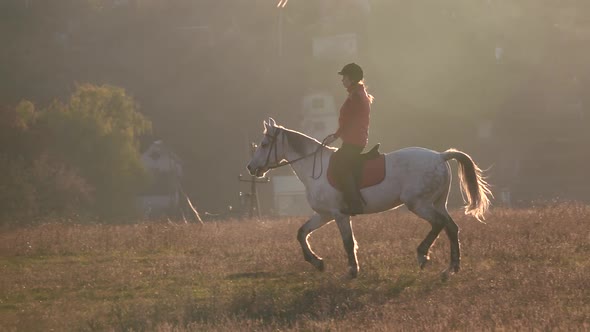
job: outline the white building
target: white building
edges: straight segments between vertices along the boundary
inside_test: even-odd
[[[278,215],[283,216],[307,216],[312,214],[312,211],[307,201],[304,185],[302,183],[295,175],[286,175],[282,176],[273,176],[272,181],[274,193],[274,206]]]
[[[303,101],[303,120],[301,125],[302,131],[306,134],[315,138],[321,141],[327,136],[335,132],[338,127],[338,116],[334,99],[332,95],[325,93],[314,93],[304,96]]]
[[[141,159],[144,166],[150,174],[150,184],[147,190],[138,198],[140,207],[146,217],[166,215],[170,213],[179,207],[181,196],[180,178],[182,177],[182,166],[179,158],[165,146],[163,142],[160,140],[155,142],[142,154]]]

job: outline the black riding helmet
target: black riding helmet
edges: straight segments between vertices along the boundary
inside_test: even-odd
[[[363,71],[361,67],[355,63],[349,63],[343,67],[341,71],[338,72],[339,75],[345,75],[349,77],[352,81],[357,82],[361,81],[363,78]]]

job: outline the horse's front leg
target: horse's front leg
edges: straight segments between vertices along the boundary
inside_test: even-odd
[[[351,220],[349,216],[342,215],[342,216],[337,217],[336,221],[339,229],[348,258],[349,270],[349,276],[352,278],[356,278],[359,271],[359,267],[356,253],[358,248],[356,240],[355,240],[352,228]]]
[[[309,245],[308,238],[312,232],[334,219],[328,216],[323,216],[318,214],[314,214],[304,225],[299,228],[297,238],[301,245],[304,257],[305,260],[311,263],[314,267],[320,271],[324,271],[324,264],[322,259],[313,252]]]

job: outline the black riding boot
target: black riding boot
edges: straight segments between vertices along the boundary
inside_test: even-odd
[[[346,206],[341,209],[341,213],[352,216],[363,213],[363,201],[359,190],[357,186],[356,179],[351,175],[342,180],[342,191],[344,199]]]

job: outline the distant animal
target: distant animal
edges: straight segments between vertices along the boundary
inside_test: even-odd
[[[370,183],[360,190],[366,204],[364,210],[366,214],[382,212],[404,205],[412,212],[431,224],[431,230],[417,248],[417,260],[421,269],[429,262],[429,250],[439,233],[444,229],[450,241],[450,263],[448,268],[443,271],[443,279],[452,273],[458,272],[460,268],[459,228],[448,213],[447,202],[451,180],[451,170],[448,161],[453,159],[458,162],[458,170],[462,194],[467,198],[465,213],[481,221],[490,205],[491,190],[480,169],[468,154],[452,149],[442,152],[438,152],[423,148],[411,147],[380,155],[384,159],[383,168],[376,167],[373,172],[383,172],[378,183]],[[264,124],[263,137],[247,166],[250,174],[260,177],[273,168],[290,165],[305,187],[308,202],[315,213],[311,217],[298,231],[297,238],[301,245],[304,258],[320,271],[324,271],[324,261],[309,247],[308,238],[312,232],[330,222],[335,220],[340,232],[348,258],[349,276],[353,278],[357,277],[359,270],[357,255],[358,248],[351,225],[351,217],[340,212],[344,203],[342,195],[330,182],[325,166],[329,164],[334,148],[326,146],[315,139],[299,132],[277,125],[274,119],[270,118]]]

